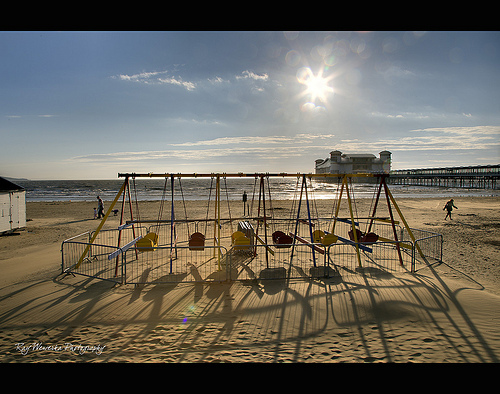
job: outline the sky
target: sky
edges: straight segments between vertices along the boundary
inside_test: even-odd
[[[27,179],[115,179],[120,172],[150,173],[255,172],[314,172],[315,159],[326,159],[333,149],[348,153],[370,153],[378,156],[383,149],[392,152],[392,169],[500,164],[500,33],[495,31],[435,32],[390,31],[360,32],[202,31],[150,32],[127,31],[3,32],[0,36],[0,175]]]

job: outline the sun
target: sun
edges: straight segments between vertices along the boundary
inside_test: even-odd
[[[312,76],[306,84],[307,88],[306,90],[306,94],[311,96],[311,101],[314,102],[318,99],[323,102],[325,102],[328,94],[333,93],[333,89],[328,84],[328,80],[320,76]]]
[[[334,90],[329,84],[331,78],[327,78],[323,77],[323,70],[320,70],[316,76],[309,67],[304,67],[299,69],[297,73],[297,78],[298,82],[306,86],[306,88],[303,95],[308,97],[313,104],[318,100],[322,102],[322,103],[326,103],[328,96],[334,93]]]

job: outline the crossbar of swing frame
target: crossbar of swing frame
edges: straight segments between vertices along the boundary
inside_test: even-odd
[[[246,216],[242,217],[234,217],[220,218],[220,220],[225,222],[230,221],[249,220],[264,221],[264,219],[275,221],[289,221],[291,218],[275,218],[271,216],[262,217],[253,217]],[[163,219],[159,220],[153,219],[141,220],[129,220],[124,222],[126,223],[117,229],[123,229],[133,224],[148,223],[171,223],[171,219]],[[204,218],[200,219],[175,219],[174,222],[177,223],[206,222],[211,222],[218,219],[209,218],[211,219]],[[351,217],[316,217],[310,220],[335,220],[347,222],[349,225],[350,223]],[[385,222],[390,218],[386,217],[374,217],[368,216],[366,217],[356,217],[356,219],[361,220],[377,220]],[[306,221],[307,217],[302,219],[299,219],[299,221]],[[357,225],[360,223],[356,222],[354,223]]]
[[[386,173],[369,173],[335,174],[327,173],[323,174],[309,173],[244,173],[239,173],[118,173],[118,177],[121,178],[125,177],[132,178],[167,178],[171,177],[198,178],[211,177],[209,178],[220,177],[277,177],[301,177],[305,176],[311,178],[332,178],[355,177],[387,177],[390,175]]]

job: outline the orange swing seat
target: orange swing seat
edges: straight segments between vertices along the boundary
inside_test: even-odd
[[[189,244],[189,249],[192,250],[204,250],[205,241],[205,237],[202,233],[198,232],[195,232],[190,236],[188,244]]]

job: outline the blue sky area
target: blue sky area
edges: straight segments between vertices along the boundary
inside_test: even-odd
[[[393,169],[488,164],[500,164],[500,32],[227,32],[0,32],[0,175],[33,179],[114,179],[119,172],[313,172],[315,159],[328,157],[330,150],[340,150],[347,153],[378,153],[384,149],[393,152]]]

